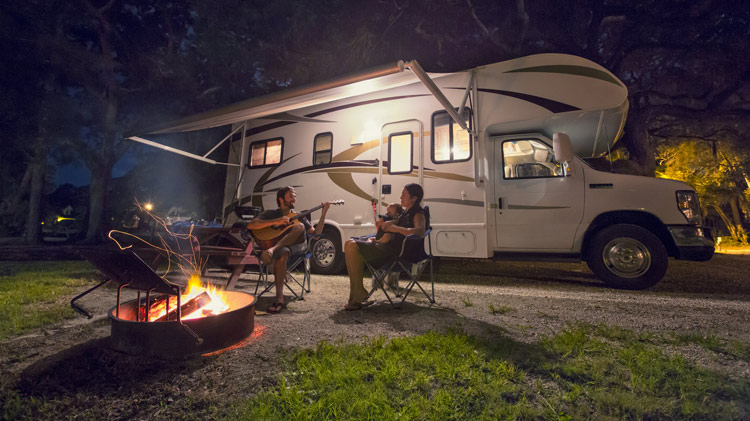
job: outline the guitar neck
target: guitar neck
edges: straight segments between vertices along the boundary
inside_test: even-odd
[[[290,218],[290,222],[291,221],[298,219],[307,215],[323,207],[323,205],[318,205],[318,206],[302,212]]]

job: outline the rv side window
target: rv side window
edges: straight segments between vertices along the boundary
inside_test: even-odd
[[[512,140],[503,142],[502,157],[504,176],[505,179],[519,179],[553,177],[563,177],[563,172],[560,163],[554,160],[554,153],[552,148],[540,141],[528,139],[530,140]]]
[[[279,164],[281,161],[283,146],[283,138],[277,138],[250,143],[250,167],[259,167],[275,165]]]
[[[412,148],[413,132],[403,132],[389,135],[388,148],[388,174],[401,174],[410,173],[412,170]]]
[[[333,135],[329,132],[317,134],[314,139],[313,162],[313,166],[318,166],[329,165],[332,160],[332,141]]]
[[[469,132],[461,128],[445,110],[432,114],[432,131],[431,158],[434,163],[445,163],[466,161],[471,158],[472,148],[471,136]],[[464,108],[463,117],[468,127],[471,127],[471,110]]]

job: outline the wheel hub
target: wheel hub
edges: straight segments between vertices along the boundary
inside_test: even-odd
[[[625,278],[635,278],[643,275],[647,272],[651,265],[651,256],[649,250],[644,244],[637,240],[632,238],[616,238],[609,242],[603,249],[603,262],[611,272],[618,276]]]
[[[319,267],[326,267],[332,264],[334,260],[335,256],[335,249],[334,245],[332,241],[326,238],[322,238],[316,242],[313,248],[313,253],[312,251],[313,258]]]

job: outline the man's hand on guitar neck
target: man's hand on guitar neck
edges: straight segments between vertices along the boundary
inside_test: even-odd
[[[331,205],[331,202],[322,202],[321,205],[322,209],[321,216],[317,225],[316,225],[314,230],[310,230],[307,234],[314,235],[320,235],[323,230],[326,214]]]

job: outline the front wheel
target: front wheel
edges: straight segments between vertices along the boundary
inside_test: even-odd
[[[586,261],[590,269],[609,286],[614,288],[638,290],[648,288],[661,280],[666,272],[668,264],[668,257],[665,247],[659,239],[649,231],[637,225],[623,224],[618,224],[606,228],[597,233],[593,238],[588,252]]]
[[[341,244],[340,236],[336,230],[332,228],[326,227],[318,240],[313,240],[310,245],[311,253],[311,270],[316,273],[328,275],[329,274],[335,274],[341,272],[345,263],[344,256]]]

